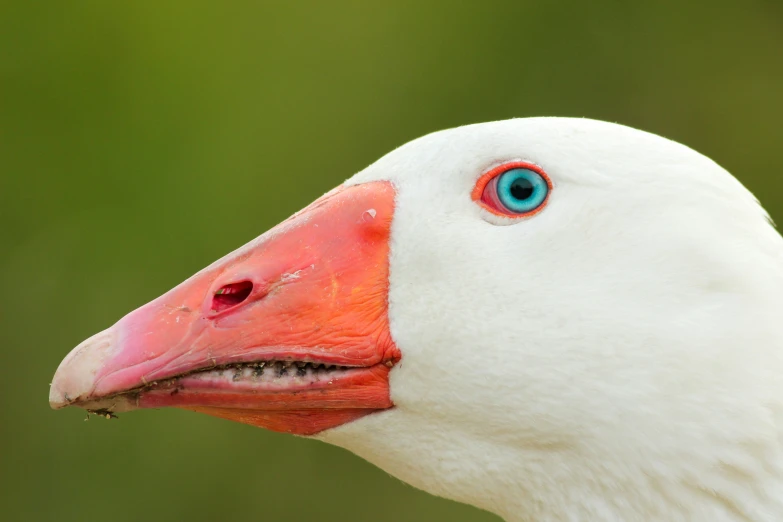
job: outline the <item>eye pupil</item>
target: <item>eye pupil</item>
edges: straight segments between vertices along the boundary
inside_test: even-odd
[[[535,190],[533,185],[529,179],[525,178],[518,178],[510,185],[509,191],[513,198],[522,201],[529,199]]]

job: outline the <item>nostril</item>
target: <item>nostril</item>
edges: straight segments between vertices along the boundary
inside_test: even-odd
[[[242,281],[242,282],[227,284],[216,291],[213,297],[211,310],[214,312],[220,312],[226,310],[239,304],[246,300],[250,294],[253,288],[252,282],[248,281]]]

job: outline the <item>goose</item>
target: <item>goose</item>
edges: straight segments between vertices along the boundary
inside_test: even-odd
[[[579,118],[525,118],[463,126],[429,134],[396,149],[277,226],[77,346],[59,365],[50,388],[51,407],[78,406],[106,416],[139,408],[177,407],[342,446],[416,488],[493,512],[508,521],[781,521],[783,512],[783,241],[756,198],[717,163],[679,143],[622,125]]]

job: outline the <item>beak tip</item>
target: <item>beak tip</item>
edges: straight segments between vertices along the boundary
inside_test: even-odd
[[[67,355],[60,364],[50,385],[49,404],[52,409],[60,409],[88,398],[95,388],[97,374],[113,351],[115,344],[115,335],[114,328],[110,328],[97,334],[82,342]]]

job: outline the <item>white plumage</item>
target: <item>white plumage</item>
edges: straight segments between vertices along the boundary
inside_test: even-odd
[[[624,126],[582,119],[532,118],[473,125],[431,134],[399,148],[350,179],[347,184],[390,179],[399,190],[391,240],[389,312],[392,333],[404,357],[390,377],[395,408],[322,433],[319,438],[351,450],[403,480],[429,492],[490,510],[510,521],[611,520],[636,521],[783,521],[783,357],[783,242],[752,195],[723,168],[685,146]],[[469,198],[478,175],[509,159],[530,161],[546,169],[554,185],[546,210],[518,223],[489,214]]]

